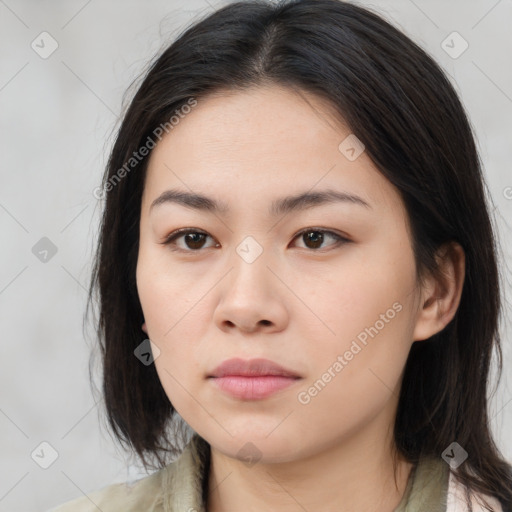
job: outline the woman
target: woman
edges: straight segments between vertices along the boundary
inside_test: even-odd
[[[115,484],[62,506],[58,511],[118,510],[223,512],[236,510],[379,511],[511,510],[512,472],[493,442],[487,412],[487,381],[492,353],[501,354],[497,326],[500,310],[499,282],[493,235],[475,143],[462,104],[438,65],[407,37],[371,11],[336,0],[299,0],[279,4],[251,1],[229,4],[185,31],[151,66],[124,116],[101,187],[95,193],[106,201],[90,297],[99,290],[98,334],[102,343],[104,396],[110,424],[118,438],[137,453],[147,468],[156,466],[159,470],[131,485]],[[181,454],[173,433],[181,416],[193,435]]]

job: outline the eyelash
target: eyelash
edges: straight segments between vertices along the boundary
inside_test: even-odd
[[[183,228],[170,233],[161,243],[162,245],[173,246],[170,250],[187,253],[197,253],[204,249],[187,249],[177,248],[175,242],[180,238],[187,234],[200,234],[210,236],[208,233],[194,228]],[[293,240],[306,233],[319,233],[330,236],[336,240],[332,247],[336,248],[352,241],[347,238],[342,236],[332,231],[321,228],[306,228],[297,233],[293,238]],[[323,249],[309,249],[313,252],[323,252]],[[213,247],[209,247],[206,249],[215,248]]]

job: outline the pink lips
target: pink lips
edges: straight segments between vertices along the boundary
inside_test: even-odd
[[[246,361],[238,358],[234,358],[225,361],[220,365],[208,376],[214,384],[227,393],[237,398],[249,400],[257,400],[265,398],[291,385],[301,378],[298,374],[279,365],[267,359],[254,359]]]

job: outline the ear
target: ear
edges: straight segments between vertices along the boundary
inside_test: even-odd
[[[146,334],[148,333],[146,324],[145,321],[142,325],[142,329]]]
[[[459,305],[464,282],[465,270],[465,254],[463,248],[456,242],[450,242],[440,247],[436,255],[436,259],[440,270],[434,275],[429,275],[421,291],[421,300],[413,336],[413,341],[426,340],[442,330],[454,317]]]

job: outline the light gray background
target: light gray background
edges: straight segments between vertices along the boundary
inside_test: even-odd
[[[150,59],[189,22],[221,4],[212,0],[101,1],[97,0],[56,1],[0,0],[0,178],[0,223],[2,236],[0,278],[1,361],[0,376],[0,511],[41,511],[115,481],[123,481],[140,474],[102,429],[88,379],[88,357],[92,340],[83,337],[82,322],[93,247],[96,240],[100,204],[91,193],[100,181],[125,90]],[[510,66],[512,6],[511,0],[436,1],[388,0],[361,4],[372,6],[431,53],[450,75],[464,102],[476,132],[500,232],[503,281],[510,301],[511,282],[509,264],[511,253],[512,177],[512,70]],[[501,328],[505,353],[505,376],[492,404],[492,426],[505,456],[512,461],[511,342],[510,305]],[[59,456],[48,469],[42,469],[30,456],[43,440],[51,444]],[[440,45],[455,30],[469,43],[469,48],[455,60]],[[30,46],[44,30],[58,42],[58,49],[44,60]],[[45,235],[57,246],[57,253],[44,264],[32,252],[32,247]],[[52,455],[44,446],[39,461]]]

